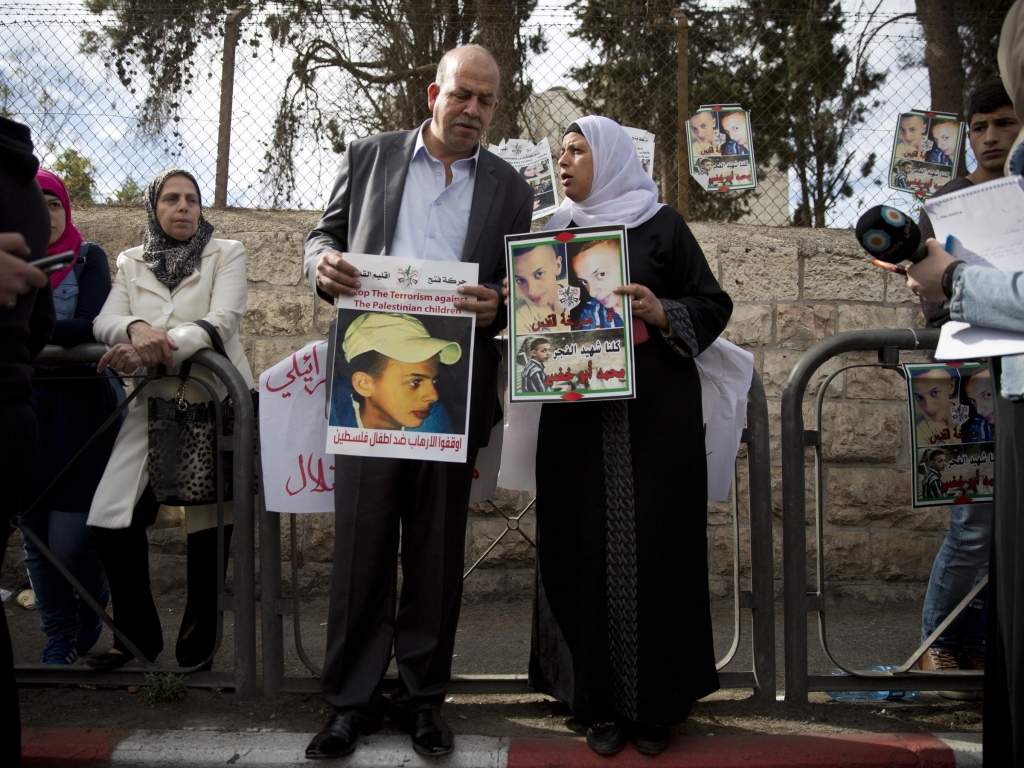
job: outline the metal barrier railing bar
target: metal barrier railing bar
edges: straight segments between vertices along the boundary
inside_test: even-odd
[[[893,689],[896,678],[902,688],[911,685],[916,690],[978,690],[982,688],[982,673],[977,671],[930,672],[914,669],[915,664],[931,643],[967,606],[988,580],[980,581],[958,606],[903,664],[890,671],[855,671],[836,659],[828,644],[824,601],[826,589],[824,567],[824,491],[821,428],[824,397],[830,383],[841,372],[858,367],[879,367],[899,370],[900,352],[935,349],[940,331],[933,329],[877,329],[840,333],[819,343],[806,352],[795,365],[783,390],[781,408],[782,446],[785,669],[785,702],[806,704],[809,691],[885,691]],[[814,430],[805,429],[802,406],[806,390],[816,371],[829,360],[841,354],[860,351],[878,351],[878,363],[848,365],[833,372],[819,386],[816,404]],[[806,579],[806,543],[805,466],[804,450],[808,446],[815,450],[816,527],[816,577],[814,591],[808,591]],[[820,643],[828,659],[847,674],[843,676],[808,674],[807,613],[817,613]]]
[[[767,702],[775,700],[776,681],[769,426],[766,395],[760,378],[755,371],[748,396],[747,424],[741,441],[746,444],[749,477],[750,559],[750,590],[742,590],[740,577],[738,493],[735,484],[733,489],[734,571],[734,634],[731,648],[716,665],[721,670],[733,660],[741,640],[740,610],[749,609],[752,613],[752,668],[748,671],[719,671],[721,688],[752,688],[755,699]],[[293,597],[281,599],[281,564],[280,514],[267,511],[261,498],[259,514],[260,526],[263,668],[263,692],[269,699],[283,692],[319,692],[321,668],[308,656],[303,646],[300,624],[299,567],[295,543],[297,539],[296,515],[290,515],[292,587]],[[448,690],[451,694],[516,694],[531,693],[525,674],[454,675]],[[282,614],[292,613],[296,654],[314,677],[285,677]],[[514,530],[532,546],[534,542],[519,526],[520,518],[534,505],[533,501],[512,517],[494,507],[506,523],[506,528],[491,546],[464,574],[467,578],[503,536]],[[384,680],[384,691],[392,689],[398,680],[390,676]]]
[[[234,514],[234,593],[224,594],[223,585],[223,498],[218,498],[219,609],[234,612],[234,672],[195,671],[200,667],[187,668],[159,665],[145,658],[120,631],[115,623],[30,529],[23,527],[24,532],[113,632],[121,638],[143,666],[143,670],[125,669],[101,672],[82,665],[15,665],[15,676],[18,684],[73,684],[142,685],[148,672],[187,673],[186,684],[192,687],[212,687],[233,689],[239,696],[253,696],[257,691],[255,612],[255,573],[253,495],[253,468],[254,413],[248,387],[239,373],[227,359],[209,349],[203,349],[192,356],[191,360],[209,370],[222,382],[233,401],[235,412],[234,433],[231,441],[219,441],[218,452],[233,452]],[[39,364],[95,364],[106,351],[106,346],[89,343],[68,349],[49,346],[33,362]],[[117,411],[121,411],[145,391],[146,384],[169,374],[150,368],[138,381],[133,392]],[[199,379],[192,380],[205,388],[213,404],[220,435],[223,423],[219,399],[213,389]],[[68,466],[74,463],[117,418],[116,412],[100,428]],[[31,514],[68,471],[66,467],[25,514]],[[221,646],[223,624],[221,620],[211,660]],[[52,377],[47,381],[55,381],[65,377]],[[218,482],[218,497],[222,487]]]

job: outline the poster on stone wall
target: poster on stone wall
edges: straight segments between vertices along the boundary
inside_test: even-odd
[[[956,169],[963,137],[964,127],[955,114],[918,110],[913,110],[899,114],[893,141],[893,150],[890,163],[889,186],[893,189],[909,192],[921,198],[929,197],[956,175]]]
[[[912,462],[915,477],[912,506],[919,507],[992,501],[994,485],[995,439],[994,383],[987,365],[980,363],[954,363],[950,364],[905,364],[911,427]]]
[[[331,453],[373,457],[408,458],[465,463],[467,456],[467,438],[476,313],[454,307],[460,285],[477,285],[478,265],[474,263],[408,259],[387,256],[345,253],[345,260],[360,270],[360,288],[355,296],[342,295],[337,301],[335,356],[332,365],[326,451]]]
[[[544,138],[537,145],[525,139],[505,139],[498,145],[489,145],[489,151],[499,156],[515,168],[534,191],[534,198],[532,219],[536,219],[554,213],[558,205],[558,198],[554,181],[554,166],[548,139]]]
[[[510,401],[571,401],[634,397],[633,337],[647,331],[644,325],[634,327],[626,296],[615,293],[615,289],[629,283],[626,231],[622,224],[513,235],[505,236],[509,287],[510,338],[509,393]]]
[[[751,134],[749,113],[737,104],[716,104],[701,106],[687,124],[690,152],[690,174],[705,190],[724,192],[756,188],[757,182]]]

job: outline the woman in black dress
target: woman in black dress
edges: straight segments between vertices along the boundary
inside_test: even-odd
[[[558,167],[567,198],[545,229],[616,224],[626,224],[631,283],[616,290],[630,296],[635,338],[636,400],[544,404],[537,453],[538,530],[537,572],[530,670],[531,686],[568,704],[577,719],[589,724],[587,743],[600,754],[613,754],[631,738],[642,753],[657,754],[668,745],[670,727],[686,720],[693,702],[718,689],[710,616],[706,527],[707,476],[699,375],[693,358],[715,341],[730,317],[733,302],[720,287],[701,250],[679,213],[657,201],[657,187],[644,171],[626,132],[611,119],[589,115],[568,126]]]

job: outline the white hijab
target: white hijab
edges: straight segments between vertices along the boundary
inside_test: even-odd
[[[630,137],[618,123],[606,117],[591,115],[576,120],[592,151],[594,170],[593,183],[589,196],[578,204],[566,197],[545,226],[545,230],[563,229],[572,221],[578,227],[622,224],[629,228],[635,227],[652,218],[664,204],[658,202],[658,187],[644,170]]]

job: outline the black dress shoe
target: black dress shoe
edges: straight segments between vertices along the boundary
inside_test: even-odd
[[[129,653],[116,653],[109,651],[97,652],[88,654],[83,662],[88,666],[99,671],[111,671],[116,670],[124,666],[135,658],[133,654]]]
[[[634,729],[634,743],[637,750],[646,755],[658,755],[669,745],[670,735],[668,727],[664,726],[637,723]]]
[[[601,755],[614,755],[624,747],[628,737],[624,724],[617,722],[591,726],[587,731],[586,740],[592,750]]]
[[[363,734],[369,735],[379,730],[379,725],[368,725],[358,713],[353,711],[335,712],[316,736],[311,741],[305,752],[306,759],[318,759],[342,757],[353,753],[356,747],[358,737]]]
[[[411,733],[414,750],[421,755],[429,757],[437,757],[449,754],[453,749],[453,733],[439,711],[431,709],[426,709],[413,712],[411,723]]]

